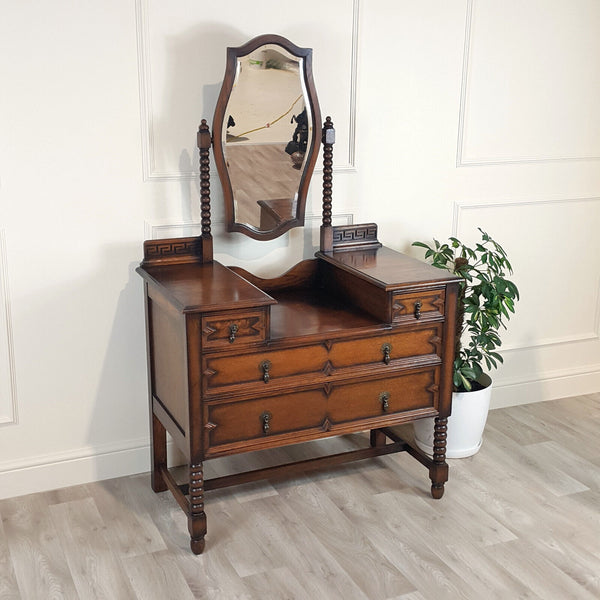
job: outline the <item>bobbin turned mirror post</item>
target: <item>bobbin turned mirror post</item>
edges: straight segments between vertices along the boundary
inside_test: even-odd
[[[332,225],[333,123],[328,117],[321,131],[318,105],[311,74],[311,51],[269,34],[228,50],[228,66],[215,115],[212,139],[205,120],[198,130],[203,233],[198,237],[145,241],[143,262],[137,270],[144,279],[145,290],[152,457],[152,488],[156,493],[169,489],[187,515],[192,552],[203,552],[207,527],[203,493],[208,490],[293,474],[377,456],[406,451],[428,469],[432,497],[441,498],[448,475],[445,452],[447,418],[450,414],[456,307],[459,279],[381,245],[375,223],[339,226]],[[264,279],[236,266],[227,267],[214,260],[211,227],[209,151],[212,144],[224,194],[227,229],[260,240],[269,240],[303,223],[308,187],[321,141],[323,145],[323,215],[320,250],[277,277]],[[289,463],[211,479],[204,478],[204,462],[213,458],[285,446],[355,433],[346,452],[323,456]],[[427,456],[400,437],[394,426],[426,417],[435,417],[433,456]],[[167,431],[187,461],[187,482],[177,483],[167,463]]]

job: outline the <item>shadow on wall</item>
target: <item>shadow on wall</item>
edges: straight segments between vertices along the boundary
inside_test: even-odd
[[[96,460],[97,480],[114,474],[115,465],[120,462],[119,471],[126,473],[138,471],[141,455],[144,469],[149,468],[149,434],[145,323],[142,280],[135,270],[142,258],[142,245],[137,250],[124,252],[122,248],[111,247],[106,251],[100,272],[93,281],[109,281],[127,268],[127,279],[118,297],[111,321],[107,320],[105,326],[110,333],[104,347],[104,361],[100,368],[96,394],[88,432],[88,442],[92,447],[113,455],[106,461]],[[129,256],[139,253],[139,261],[126,264],[123,260],[123,256]],[[107,293],[106,302],[113,303],[114,296],[112,291]],[[121,452],[121,456],[114,455]]]
[[[95,268],[82,270],[83,258],[74,258],[73,279],[57,281],[52,285],[53,267],[49,263],[47,279],[38,281],[39,290],[21,299],[15,322],[15,345],[21,419],[16,429],[20,438],[2,460],[15,462],[20,470],[39,465],[39,487],[62,487],[76,478],[97,479],[115,474],[103,464],[125,470],[132,465],[120,464],[122,451],[127,461],[131,449],[148,444],[147,389],[143,300],[141,279],[134,272],[135,263],[129,261],[137,254],[141,256],[141,247],[136,244],[109,246],[99,250]]]
[[[173,221],[187,223],[199,223],[201,219],[198,168],[199,155],[196,145],[196,133],[201,119],[206,119],[212,131],[212,121],[225,70],[227,47],[242,45],[259,32],[250,35],[221,23],[202,23],[179,34],[168,38],[165,47],[166,78],[162,98],[160,114],[150,114],[153,131],[159,132],[169,131],[171,122],[184,129],[186,133],[175,133],[168,137],[164,146],[154,148],[154,157],[167,164],[177,159],[177,177],[179,184],[179,198],[167,197],[162,200],[173,205],[159,212],[172,215]],[[216,253],[227,255],[226,264],[233,262],[246,264],[251,261],[259,261],[263,265],[270,262],[269,255],[280,265],[276,269],[277,273],[282,272],[299,260],[313,255],[315,248],[312,243],[312,234],[308,232],[305,236],[288,233],[270,242],[257,242],[242,234],[225,232],[222,190],[211,152],[211,220]],[[150,135],[151,143],[160,144],[160,135]],[[182,115],[188,115],[188,123],[181,123]],[[180,141],[184,136],[186,141],[185,148]]]
[[[163,165],[173,165],[172,169],[181,186],[181,195],[177,202],[172,198],[167,198],[165,202],[173,202],[173,209],[166,212],[173,215],[176,207],[181,207],[181,219],[200,221],[200,192],[197,174],[199,157],[196,145],[196,133],[202,119],[206,119],[212,131],[212,120],[225,69],[227,47],[244,42],[246,36],[240,31],[220,23],[202,23],[165,39],[164,52],[165,77],[163,90],[150,90],[161,95],[159,113],[153,105],[149,120],[150,131],[149,142],[153,145],[154,167],[159,173],[164,169]],[[219,186],[217,177],[211,177],[212,196]],[[213,216],[222,218],[222,210],[220,205]]]

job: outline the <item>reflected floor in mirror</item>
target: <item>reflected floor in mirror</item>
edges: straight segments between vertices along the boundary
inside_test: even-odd
[[[153,494],[147,473],[0,501],[0,598],[39,600],[46,598],[175,599],[268,599],[429,600],[433,598],[465,598],[594,599],[600,597],[600,446],[596,438],[600,423],[600,393],[572,398],[491,411],[481,452],[471,458],[450,461],[450,477],[443,500],[431,500],[428,479],[419,463],[402,453],[285,481],[263,482],[208,492],[205,497],[209,526],[204,555],[190,554],[186,519],[170,493]],[[329,451],[346,449],[363,440],[350,436],[271,451],[266,455],[241,455],[206,462],[206,473],[209,478],[248,467],[250,460],[301,459],[325,444]]]
[[[285,144],[239,145],[229,144],[227,148],[228,162],[235,200],[237,221],[251,226],[262,231],[268,231],[279,223],[295,217],[295,206],[294,197],[301,179],[301,171],[295,168],[291,158],[285,151]],[[266,211],[264,201],[270,204],[278,203],[275,215]],[[279,221],[277,222],[277,213],[279,213]]]

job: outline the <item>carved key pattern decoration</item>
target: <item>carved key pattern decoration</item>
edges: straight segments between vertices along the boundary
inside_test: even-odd
[[[333,234],[333,239],[334,243],[341,242],[370,241],[377,241],[377,225],[369,225],[345,226],[335,227]]]
[[[168,242],[161,240],[154,243],[150,242],[146,242],[145,247],[145,256],[147,260],[155,258],[166,258],[172,256],[178,256],[190,254],[194,254],[197,242],[196,242],[195,238],[189,240]]]

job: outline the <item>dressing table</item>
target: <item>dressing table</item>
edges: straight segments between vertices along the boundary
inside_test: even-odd
[[[335,227],[331,220],[334,129],[329,117],[321,131],[319,108],[312,76],[311,49],[300,48],[280,36],[264,35],[228,52],[227,67],[211,133],[205,120],[197,131],[200,162],[202,233],[197,237],[151,240],[144,242],[144,260],[138,269],[145,286],[152,456],[151,486],[156,493],[169,489],[187,516],[193,553],[203,552],[207,528],[203,491],[406,450],[428,470],[433,498],[441,498],[449,474],[445,458],[447,418],[451,409],[452,371],[458,278],[381,245],[375,223]],[[307,192],[321,143],[323,147],[323,223],[320,230],[320,249],[313,259],[304,260],[279,277],[263,279],[237,267],[226,267],[213,259],[210,205],[209,152],[211,146],[223,189],[228,230],[259,240],[272,239],[303,223]],[[369,430],[369,443],[358,450],[207,480],[203,477],[203,461],[218,457]],[[434,451],[431,458],[399,437],[391,427],[433,415],[435,419]],[[166,432],[188,460],[188,483],[178,484],[167,466]]]

